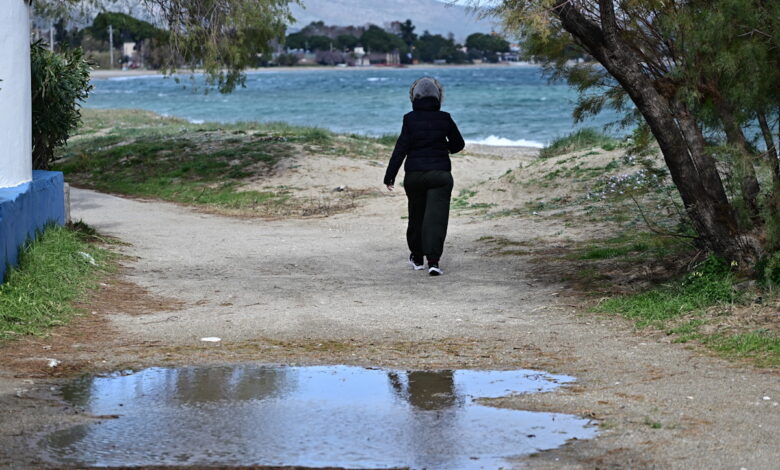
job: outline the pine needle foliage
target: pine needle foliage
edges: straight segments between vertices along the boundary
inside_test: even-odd
[[[656,140],[648,143],[661,151],[699,237],[700,244],[723,258],[738,262],[743,270],[780,246],[779,224],[780,164],[777,152],[780,128],[780,3],[763,0],[508,0],[493,2],[476,0],[470,3],[486,7],[490,14],[500,17],[508,29],[521,38],[528,54],[543,62],[552,79],[564,79],[581,93],[574,117],[581,121],[609,106],[623,112],[625,117],[619,124],[647,128]]]

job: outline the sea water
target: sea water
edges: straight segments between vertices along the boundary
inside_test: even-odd
[[[339,133],[352,133],[376,136],[399,133],[403,114],[410,110],[409,85],[422,75],[437,77],[445,87],[444,110],[451,113],[467,141],[496,145],[516,145],[540,147],[557,137],[570,133],[576,127],[571,116],[577,97],[576,91],[564,83],[550,83],[538,66],[472,67],[310,69],[248,72],[245,86],[228,95],[212,91],[205,93],[202,77],[182,77],[178,80],[153,75],[100,79],[93,81],[95,87],[85,107],[104,108],[140,108],[197,122],[273,121],[326,128]],[[619,119],[615,113],[605,112],[576,126],[601,129]]]

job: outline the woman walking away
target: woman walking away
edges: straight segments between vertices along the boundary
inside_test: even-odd
[[[430,77],[422,77],[411,85],[410,94],[413,110],[404,116],[402,129],[389,163],[383,182],[391,192],[394,187],[395,179],[402,163],[406,159],[403,185],[408,199],[408,217],[407,242],[411,252],[409,262],[415,270],[424,270],[424,257],[428,259],[428,273],[433,276],[444,274],[439,265],[447,230],[450,200],[453,184],[449,155],[459,152],[465,145],[457,126],[448,113],[439,110],[443,99],[443,88],[438,81]]]

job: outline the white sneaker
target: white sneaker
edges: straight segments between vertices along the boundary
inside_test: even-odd
[[[439,268],[438,264],[429,264],[428,271],[430,276],[438,276],[443,274],[443,270]]]
[[[413,259],[413,255],[410,254],[409,260],[409,264],[411,265],[414,270],[423,270],[424,266],[422,262],[418,263]]]

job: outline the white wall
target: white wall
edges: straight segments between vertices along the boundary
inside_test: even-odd
[[[32,170],[30,52],[29,8],[25,0],[3,0],[0,13],[0,187],[12,187],[31,180]]]

